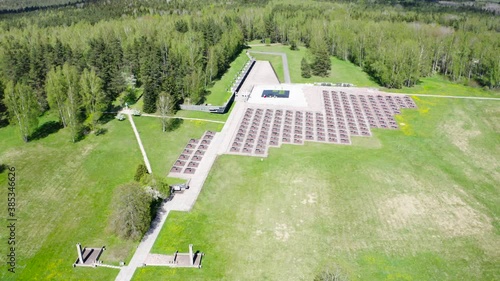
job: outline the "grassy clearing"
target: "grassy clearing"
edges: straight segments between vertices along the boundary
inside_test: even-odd
[[[75,144],[69,142],[69,132],[63,129],[42,139],[25,144],[20,141],[15,127],[0,128],[0,163],[16,167],[17,191],[17,207],[18,227],[16,231],[17,239],[17,272],[14,276],[7,272],[4,254],[0,257],[1,267],[0,280],[7,280],[103,280],[114,280],[118,270],[106,268],[75,268],[71,266],[76,258],[75,244],[80,241],[84,246],[99,247],[105,245],[107,249],[101,259],[106,263],[117,264],[123,260],[128,261],[137,244],[119,239],[106,231],[109,205],[114,188],[120,184],[133,180],[135,168],[142,160],[133,132],[128,121],[121,122],[113,120],[103,126],[108,132],[98,137],[92,135]],[[4,171],[0,176],[0,196],[7,199],[7,175]],[[0,231],[0,240],[6,241],[6,227]],[[56,119],[48,116],[41,123]],[[6,244],[2,251],[7,249]]]
[[[466,96],[489,97],[500,97],[500,92],[496,92],[474,87],[466,87],[460,84],[454,83],[447,80],[442,76],[436,75],[436,76],[424,78],[421,79],[420,83],[411,88],[395,89],[385,89],[386,91],[395,92],[405,93],[410,94],[425,94],[438,95],[461,96]]]
[[[187,120],[181,121],[180,127],[171,132],[162,132],[160,120],[156,118],[140,117],[136,117],[134,120],[139,132],[154,173],[165,176],[168,174],[171,167],[191,138],[200,138],[206,130],[221,131],[223,124],[212,123],[200,121],[191,121]],[[172,183],[178,183],[178,180],[172,178]]]
[[[349,62],[340,60],[334,57],[331,57],[332,69],[328,77],[322,77],[314,76],[310,78],[303,78],[301,75],[301,61],[303,57],[309,57],[306,48],[302,46],[296,51],[290,50],[289,46],[277,45],[271,46],[255,46],[250,49],[257,51],[277,52],[286,53],[288,61],[290,74],[292,83],[302,83],[325,82],[339,83],[341,82],[353,84],[360,87],[378,87],[379,85],[370,78],[366,73],[361,70],[361,68]]]
[[[249,59],[244,49],[237,58],[230,64],[230,68],[225,72],[221,78],[214,83],[213,86],[206,89],[211,92],[206,98],[205,103],[215,105],[223,105],[227,101],[231,94],[227,89],[231,87],[234,80],[238,72],[242,70],[244,65]]]
[[[280,83],[284,83],[285,82],[284,77],[284,73],[282,57],[278,55],[272,55],[255,53],[251,53],[252,56],[257,60],[265,61],[269,61],[272,66],[273,67],[276,74]]]
[[[317,272],[336,265],[353,280],[494,280],[500,276],[500,244],[499,157],[500,110],[497,103],[433,98],[418,98],[419,110],[406,110],[396,119],[402,124],[402,131],[375,130],[373,138],[355,138],[352,146],[345,146],[308,143],[303,146],[286,145],[270,151],[270,156],[263,161],[259,158],[224,155],[218,159],[192,212],[188,213],[171,212],[152,252],[170,254],[177,250],[186,251],[189,243],[207,254],[201,270],[144,267],[137,271],[134,280],[296,280],[311,280]]]

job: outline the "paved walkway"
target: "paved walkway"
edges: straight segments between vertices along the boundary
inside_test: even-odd
[[[125,110],[121,112],[128,115],[128,119],[130,122],[136,137],[138,143],[142,154],[143,156],[144,162],[148,171],[148,173],[152,174],[152,169],[145,150],[142,143],[139,133],[137,129],[133,120],[133,118],[131,110]]]
[[[246,104],[245,102],[236,101],[232,112],[222,130],[219,134],[221,138],[221,145],[220,145],[217,153],[220,155],[224,154],[228,152],[231,146],[231,141],[233,137],[237,132],[238,125],[240,120],[245,112]]]
[[[118,281],[127,281],[131,280],[134,274],[137,267],[141,267],[144,263],[154,244],[165,222],[169,212],[171,211],[171,207],[175,205],[172,201],[171,202],[163,203],[159,210],[157,214],[157,218],[150,229],[143,238],[133,256],[130,262],[127,266],[122,267],[118,275],[115,280]]]
[[[255,53],[271,55],[280,55],[282,58],[283,63],[284,77],[285,83],[291,83],[291,81],[288,64],[287,57],[285,53],[273,52],[269,52],[255,51],[249,50],[249,53]]]

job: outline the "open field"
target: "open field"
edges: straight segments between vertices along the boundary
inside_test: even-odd
[[[191,213],[171,213],[152,252],[170,254],[176,250],[185,251],[190,243],[206,254],[202,270],[155,268],[140,268],[133,280],[259,280],[311,280],[316,273],[327,268],[338,267],[353,280],[495,280],[500,276],[497,265],[500,261],[500,207],[499,191],[500,174],[499,157],[500,110],[497,102],[428,98],[416,98],[419,111],[406,110],[397,118],[402,130],[374,130],[374,138],[354,138],[352,146],[331,145],[311,143],[301,146],[285,145],[281,148],[270,150],[270,156],[262,161],[258,158],[224,155],[216,162],[196,205]]]
[[[396,89],[384,89],[385,91],[401,93],[412,94],[421,94],[442,95],[457,96],[492,97],[500,97],[500,92],[491,91],[476,87],[466,87],[460,84],[454,83],[447,80],[441,76],[437,75],[432,77],[422,78],[420,82],[415,86],[410,88]]]
[[[223,105],[232,94],[226,90],[232,86],[232,83],[239,71],[243,69],[243,67],[249,59],[244,49],[237,58],[230,64],[230,68],[226,71],[220,79],[215,81],[212,87],[209,87],[207,90],[211,92],[206,98],[205,103],[215,105]]]
[[[272,55],[255,53],[251,53],[251,56],[255,58],[256,60],[269,61],[274,69],[279,80],[281,84],[285,81],[284,78],[284,73],[283,66],[282,57],[278,55]]]
[[[185,120],[180,122],[180,127],[171,132],[162,132],[161,127],[160,120],[156,118],[142,117],[135,117],[134,121],[141,136],[142,141],[152,167],[153,173],[164,176],[168,174],[172,165],[183,150],[188,142],[190,138],[200,138],[206,130],[219,131],[222,129],[223,124],[211,123],[200,121],[191,121]]]
[[[349,62],[340,60],[334,57],[331,57],[332,67],[329,77],[323,77],[313,76],[310,78],[303,78],[301,75],[301,61],[303,57],[307,57],[307,49],[301,45],[297,51],[291,51],[289,46],[279,45],[274,45],[272,46],[253,46],[250,50],[270,52],[279,52],[287,54],[290,74],[292,83],[330,82],[335,83],[339,82],[350,83],[360,87],[379,87],[379,85],[375,82],[357,66]],[[276,66],[271,62],[276,71],[279,66]],[[281,59],[276,62],[281,64]],[[259,55],[254,53],[252,56]],[[271,56],[274,57],[280,58],[277,56]]]
[[[107,130],[106,134],[97,137],[92,135],[75,144],[69,142],[69,132],[63,129],[44,138],[24,145],[16,131],[16,127],[8,127],[0,129],[0,163],[16,167],[17,192],[16,196],[17,206],[17,272],[14,276],[7,272],[4,253],[0,258],[1,264],[0,280],[10,280],[16,278],[20,280],[113,280],[118,271],[114,269],[104,268],[74,268],[70,265],[77,259],[75,244],[80,241],[83,246],[98,247],[105,245],[107,249],[100,258],[106,263],[117,264],[122,260],[129,261],[137,243],[121,240],[106,231],[108,215],[108,209],[114,188],[120,184],[133,180],[135,169],[142,160],[138,146],[128,121],[121,122],[113,120],[103,126]],[[0,174],[0,196],[7,199],[7,172]],[[7,241],[5,227],[0,232],[0,240]],[[55,119],[50,116],[44,118],[41,123]],[[5,253],[7,246],[6,242],[1,251]],[[6,217],[6,208],[1,216]]]
[[[104,268],[72,268],[71,265],[76,258],[75,244],[80,241],[84,246],[107,247],[101,259],[106,263],[117,264],[122,260],[130,259],[136,244],[119,239],[106,231],[108,208],[113,191],[117,185],[133,180],[135,169],[142,159],[129,122],[112,120],[103,127],[108,130],[106,134],[98,137],[92,135],[74,145],[68,141],[68,132],[61,130],[43,139],[23,144],[15,131],[15,127],[0,128],[0,163],[14,166],[17,170],[17,195],[19,227],[17,231],[19,247],[17,252],[18,264],[17,280],[49,279],[54,280],[113,280],[118,272],[114,269]],[[136,117],[135,121],[146,149],[154,172],[165,175],[189,139],[199,137],[207,130],[219,131],[223,124],[211,123],[199,121],[183,121],[176,130],[166,133],[161,132],[160,120],[156,118]],[[3,255],[1,280],[10,280],[5,265]],[[0,186],[7,186],[7,175],[4,171],[0,177]],[[184,181],[171,178],[168,183],[178,183]],[[6,240],[6,232],[2,230],[0,239]],[[2,195],[6,198],[6,189],[1,189]],[[44,122],[55,119],[49,116]]]

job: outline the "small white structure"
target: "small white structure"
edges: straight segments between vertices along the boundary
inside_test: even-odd
[[[201,261],[204,254],[199,252],[200,251],[194,252],[193,249],[193,245],[189,243],[189,253],[180,253],[177,251],[172,255],[155,254],[149,253],[143,265],[146,266],[159,266],[178,267],[201,268]]]
[[[101,263],[98,259],[102,253],[105,249],[105,247],[104,246],[100,248],[83,248],[83,251],[80,243],[77,243],[76,245],[78,257],[76,261],[73,263],[73,267],[79,266],[94,267],[95,267]]]

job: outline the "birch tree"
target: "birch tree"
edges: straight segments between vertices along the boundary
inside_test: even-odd
[[[82,123],[80,113],[81,115],[81,108],[82,100],[79,92],[80,88],[78,71],[75,67],[65,63],[62,69],[63,76],[67,86],[66,93],[66,99],[64,108],[65,112],[64,112],[67,123],[67,127],[70,129],[72,141],[76,142],[80,136]]]
[[[85,68],[80,78],[81,95],[85,109],[86,107],[87,118],[90,122],[91,128],[95,131],[97,127],[97,123],[106,107],[106,98],[105,94],[102,89],[103,84],[101,79],[98,77],[93,69],[89,71],[89,70]]]
[[[18,125],[23,141],[28,142],[32,130],[38,126],[38,116],[40,113],[39,104],[38,106],[36,95],[30,87],[20,82],[15,84],[11,81],[9,81],[6,86],[4,95],[5,95],[4,101],[12,121]]]
[[[162,127],[162,131],[165,132],[167,131],[169,123],[169,116],[173,114],[174,110],[175,102],[174,97],[165,92],[161,92],[158,97],[157,102],[157,108],[161,116],[160,121],[161,119]]]

